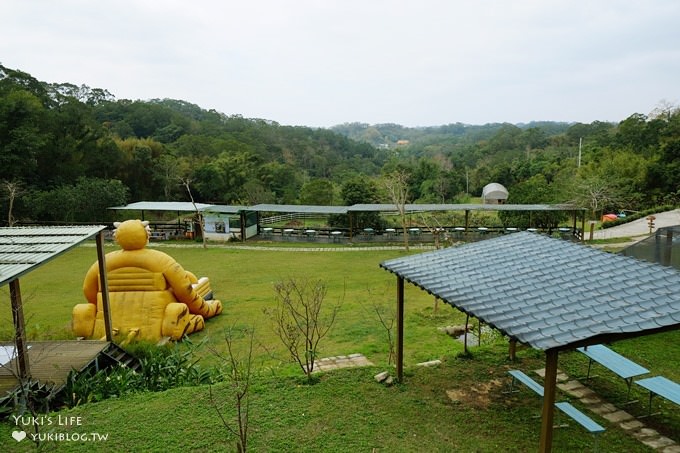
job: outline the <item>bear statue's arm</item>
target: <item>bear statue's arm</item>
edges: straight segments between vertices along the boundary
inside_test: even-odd
[[[197,295],[192,285],[192,280],[188,272],[177,262],[174,262],[166,268],[163,273],[168,283],[172,289],[178,301],[189,304],[197,297]]]
[[[167,281],[172,288],[177,300],[186,304],[193,315],[200,315],[206,318],[210,318],[222,312],[222,306],[220,301],[216,300],[206,301],[194,288],[193,283],[197,282],[195,275],[187,271],[178,263],[176,262],[164,270],[164,275]]]
[[[95,262],[89,269],[85,277],[83,285],[83,292],[85,297],[88,302],[97,305],[97,294],[99,290],[99,271],[98,262]]]

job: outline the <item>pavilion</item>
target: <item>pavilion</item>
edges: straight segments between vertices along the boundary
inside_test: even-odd
[[[676,269],[598,250],[579,243],[563,241],[528,231],[483,241],[385,261],[379,265],[397,276],[397,379],[403,379],[404,281],[408,281],[465,313],[498,330],[509,338],[512,357],[517,342],[545,352],[545,373],[540,452],[551,451],[558,353],[581,347],[680,329],[680,272]]]
[[[105,226],[52,226],[50,227],[8,227],[0,228],[0,286],[9,285],[12,315],[15,333],[13,342],[0,344],[0,398],[23,382],[35,381],[53,384],[59,387],[65,384],[68,375],[72,370],[81,371],[93,363],[99,365],[99,356],[105,354],[104,362],[116,361],[116,357],[108,357],[109,352],[122,353],[113,342],[109,311],[106,272],[101,272],[102,298],[106,337],[101,340],[31,341],[27,340],[22,296],[20,285],[20,278],[64,253],[69,251],[88,239],[95,238],[98,261],[101,270],[105,269],[105,255],[103,250]]]

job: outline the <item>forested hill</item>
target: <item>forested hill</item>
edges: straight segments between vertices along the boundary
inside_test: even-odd
[[[383,148],[391,148],[407,143],[411,146],[424,146],[435,143],[464,144],[472,144],[481,140],[489,140],[505,126],[514,126],[507,123],[494,123],[482,125],[470,125],[461,123],[424,127],[409,127],[389,123],[372,125],[364,123],[347,123],[330,128],[352,139],[369,143],[376,147]],[[562,134],[569,128],[570,124],[558,122],[545,121],[514,125],[521,129],[527,129],[534,128],[539,129],[547,136]]]
[[[4,181],[2,219],[8,219],[8,182],[20,190],[13,207],[15,217],[48,220],[90,220],[91,215],[104,215],[103,207],[139,200],[188,200],[188,193],[181,180],[189,182],[196,201],[222,203],[296,203],[300,201],[303,186],[310,181],[339,181],[348,174],[378,175],[386,160],[388,153],[325,129],[283,126],[272,121],[229,116],[182,101],[169,99],[145,101],[116,100],[107,90],[72,85],[41,82],[26,73],[0,66],[0,181]],[[82,205],[92,206],[92,197],[99,197],[96,213],[84,211]]]
[[[105,89],[39,81],[27,73],[0,66],[0,226],[15,221],[107,221],[107,207],[142,200],[189,200],[187,185],[196,201],[229,204],[283,203],[288,204],[342,204],[391,202],[383,193],[381,176],[397,172],[406,176],[409,202],[446,203],[464,202],[480,194],[484,184],[499,182],[510,190],[510,203],[574,202],[594,210],[639,209],[658,203],[677,203],[680,174],[680,113],[677,107],[664,105],[648,116],[636,113],[617,124],[602,122],[567,124],[546,121],[520,125],[507,124],[467,125],[459,123],[412,129],[394,124],[370,125],[350,122],[330,129],[284,126],[270,120],[230,116],[179,100],[159,99],[147,101],[117,99]]]

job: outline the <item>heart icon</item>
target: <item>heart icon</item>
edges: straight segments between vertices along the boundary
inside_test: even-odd
[[[12,432],[12,436],[17,442],[21,442],[26,436],[26,432],[24,431],[14,431]]]

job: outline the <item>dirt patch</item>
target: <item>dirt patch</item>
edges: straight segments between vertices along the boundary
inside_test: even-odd
[[[503,386],[503,381],[499,379],[495,379],[490,381],[476,384],[468,389],[456,389],[446,390],[446,394],[453,403],[460,403],[481,409],[487,409],[492,399],[495,399]]]

